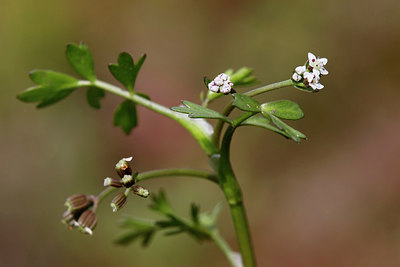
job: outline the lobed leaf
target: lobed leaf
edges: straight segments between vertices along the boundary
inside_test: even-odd
[[[124,52],[119,54],[117,62],[119,63],[115,64],[111,64],[109,65],[109,69],[113,76],[125,86],[129,91],[133,91],[134,83],[135,67],[134,62],[130,54]]]
[[[67,45],[66,56],[68,61],[75,71],[83,77],[92,82],[94,82],[96,79],[94,68],[94,62],[93,57],[88,47],[82,42],[78,45],[73,43]]]
[[[269,119],[263,116],[253,116],[241,123],[240,125],[249,126],[255,126],[267,129],[268,130],[270,130],[279,134],[286,138],[290,138],[290,136],[283,131],[274,126],[270,124],[271,122]]]
[[[191,118],[200,118],[215,119],[219,119],[224,121],[230,124],[233,124],[233,121],[229,118],[215,111],[202,106],[188,101],[183,100],[182,103],[186,106],[184,107],[172,107],[171,109],[174,111],[182,113],[189,114],[190,119]]]
[[[234,98],[233,105],[240,109],[244,111],[255,112],[260,112],[260,106],[259,102],[248,96],[242,94],[236,93],[232,95]]]
[[[281,101],[276,101],[262,104],[261,106],[261,110],[263,114],[267,113],[268,114],[272,114],[277,117],[285,119],[295,120],[300,119],[304,117],[304,114],[299,105],[294,102],[287,100],[279,100]]]
[[[30,73],[30,79],[39,85],[31,87],[17,95],[17,98],[24,102],[40,102],[37,106],[39,108],[45,107],[61,100],[68,96],[71,93],[78,87],[78,80],[68,75],[62,73],[46,70],[35,70]]]
[[[133,102],[129,100],[125,100],[118,106],[114,113],[114,126],[120,126],[124,132],[124,133],[128,135],[132,130],[135,126],[136,127],[138,122],[137,119],[136,104]]]
[[[88,103],[90,106],[96,109],[98,109],[101,107],[100,104],[100,99],[105,97],[105,93],[104,90],[96,87],[89,87],[86,94]]]
[[[282,130],[292,139],[298,143],[300,143],[301,139],[306,139],[306,137],[304,134],[289,126],[278,118],[271,114],[267,114],[271,119],[271,120],[278,128]]]

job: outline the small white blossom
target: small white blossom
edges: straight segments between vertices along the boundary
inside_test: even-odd
[[[306,67],[304,66],[299,66],[295,68],[295,72],[299,75],[301,75],[306,71]]]
[[[223,73],[221,73],[211,82],[208,85],[209,90],[216,93],[226,93],[224,94],[231,92],[233,84],[230,80],[230,78],[227,74]]]
[[[294,74],[293,72],[292,78],[294,81],[299,82],[302,78],[302,76],[295,72]]]
[[[313,69],[317,70],[320,74],[325,75],[329,74],[327,73],[329,72],[325,69],[324,65],[326,65],[328,61],[327,58],[316,58],[316,56],[310,52],[308,54],[308,58],[309,64]]]
[[[319,90],[325,87],[323,85],[319,83],[320,77],[320,73],[318,70],[314,69],[313,68],[313,72],[305,72],[304,75],[304,79],[307,80],[309,86],[314,90]]]

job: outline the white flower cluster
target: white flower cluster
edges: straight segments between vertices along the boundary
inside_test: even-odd
[[[233,84],[230,80],[230,78],[227,74],[223,73],[221,73],[211,82],[208,85],[209,90],[216,93],[222,93],[226,94],[231,92]]]
[[[307,87],[311,87],[314,90],[319,90],[325,87],[320,83],[320,75],[327,75],[328,71],[325,69],[324,65],[326,65],[328,61],[326,58],[318,58],[313,54],[309,52],[308,55],[308,60],[305,66],[300,66],[295,68],[295,71],[292,76],[292,80],[296,82],[303,82]]]

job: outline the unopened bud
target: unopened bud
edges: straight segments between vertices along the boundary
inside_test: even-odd
[[[124,183],[124,186],[128,188],[135,184],[135,180],[133,176],[131,175],[124,175],[122,179],[121,178],[123,185]]]
[[[113,199],[110,205],[113,211],[114,212],[115,212],[121,209],[126,204],[127,200],[127,198],[125,194],[121,192],[116,196]]]
[[[122,159],[116,164],[115,169],[119,176],[122,178],[125,176],[123,175],[132,175],[132,170],[128,162],[130,162],[132,159],[132,157],[128,157],[130,158],[124,158]]]
[[[65,225],[71,230],[73,228],[74,222],[75,220],[74,215],[71,211],[67,210],[67,211],[63,213],[62,219],[61,222]]]
[[[91,210],[86,210],[86,211],[82,213],[78,220],[77,225],[81,231],[82,232],[91,235],[93,234],[93,229],[95,228],[97,221],[97,215]]]
[[[67,198],[66,203],[65,201],[65,205],[69,209],[67,210],[72,212],[84,209],[88,207],[90,203],[89,202],[85,194],[74,194]]]
[[[123,186],[123,184],[121,180],[117,179],[113,179],[113,178],[108,177],[104,179],[104,186],[109,186],[119,188]]]
[[[141,186],[136,185],[133,189],[133,193],[144,198],[146,198],[150,195],[149,190]]]

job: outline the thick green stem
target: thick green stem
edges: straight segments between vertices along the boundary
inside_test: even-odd
[[[250,96],[251,97],[270,91],[285,87],[294,85],[294,82],[290,79],[288,80],[282,81],[254,89],[244,93],[244,95]],[[220,139],[221,133],[223,126],[224,122],[220,120],[218,120],[214,128],[213,141],[216,144],[218,144]],[[232,104],[232,100],[224,109],[222,114],[226,116],[227,116],[233,111],[234,107]]]
[[[201,126],[195,120],[191,119],[187,116],[173,111],[166,107],[149,100],[136,94],[133,94],[123,89],[108,83],[101,81],[97,80],[93,82],[87,81],[79,81],[78,85],[81,87],[88,86],[93,86],[97,87],[114,94],[130,100],[136,103],[149,109],[172,119],[176,121],[189,131],[198,142],[204,150],[209,156],[218,152],[218,147],[211,141],[211,136],[207,134]]]
[[[221,157],[220,155],[218,172],[220,185],[224,193],[230,208],[239,247],[243,263],[245,267],[252,267],[256,265],[255,258],[252,246],[250,233],[247,221],[247,219],[243,203],[241,190],[233,171],[230,161],[230,155],[229,157],[231,139],[235,129],[231,125],[226,131],[222,142]]]

